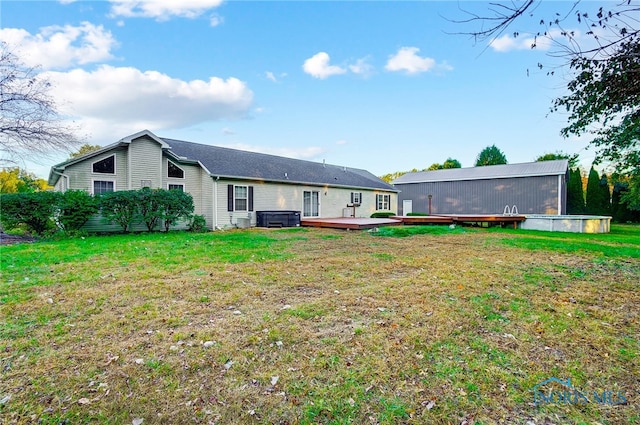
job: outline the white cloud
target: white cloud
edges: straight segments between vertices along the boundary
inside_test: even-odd
[[[210,26],[215,27],[220,25],[224,23],[224,18],[219,15],[214,13],[210,17],[209,16]]]
[[[207,81],[199,80],[185,81],[173,78],[156,71],[142,72],[138,69],[125,67],[113,67],[104,65],[91,72],[79,69],[68,72],[49,72],[45,74],[53,84],[51,95],[57,98],[66,100],[60,107],[61,112],[77,119],[85,131],[98,140],[113,140],[113,134],[130,134],[145,128],[155,131],[163,129],[180,128],[204,122],[226,119],[240,119],[246,117],[253,101],[253,94],[245,83],[235,78],[222,79],[213,76]],[[110,136],[105,139],[105,133]]]
[[[235,132],[230,128],[226,127],[221,130],[221,133],[226,136],[235,135]]]
[[[342,139],[335,142],[337,143],[335,144],[340,145],[346,145],[348,142],[346,140]]]
[[[17,52],[24,63],[30,66],[41,66],[45,69],[62,69],[80,65],[108,60],[112,58],[111,50],[118,44],[110,31],[105,30],[101,25],[94,25],[88,22],[82,22],[80,26],[51,26],[41,28],[39,33],[34,35],[23,29],[6,28],[0,30],[0,39],[17,50]]]
[[[303,65],[304,72],[314,77],[314,78],[325,79],[333,75],[337,75],[347,73],[346,69],[334,65],[330,65],[330,56],[325,52],[319,52],[310,58],[306,59]]]
[[[366,76],[364,77],[370,76],[373,72],[373,67],[369,62],[369,57],[368,57],[358,59],[355,63],[348,66],[349,70],[353,73],[359,75]]]
[[[200,16],[208,10],[220,6],[223,0],[182,0],[178,1],[174,0],[110,0],[112,4],[111,13],[113,16],[154,18],[160,21],[167,20],[174,16],[185,18],[195,18]],[[211,21],[212,27],[218,24],[222,21],[218,18]]]
[[[297,159],[313,159],[326,152],[326,150],[322,148],[313,146],[307,147],[292,148],[284,147],[273,147],[253,145],[242,143],[234,143],[232,144],[225,144],[220,146],[241,150],[274,155]]]
[[[566,37],[562,31],[558,30],[549,30],[546,35],[537,36],[537,37],[532,34],[520,34],[516,37],[508,34],[505,34],[492,40],[489,45],[493,49],[498,52],[505,52],[517,50],[531,50],[534,43],[536,50],[547,51],[551,49],[554,44],[554,40],[564,40]],[[584,39],[579,31],[573,31],[572,37],[578,41],[584,41]]]
[[[385,69],[389,71],[403,71],[409,74],[416,74],[433,70],[436,66],[436,62],[434,59],[427,57],[420,57],[417,53],[421,50],[416,47],[401,47],[396,54],[389,56]]]
[[[266,72],[265,73],[265,77],[271,81],[274,82],[278,82],[277,78],[275,76],[272,71],[268,71]]]

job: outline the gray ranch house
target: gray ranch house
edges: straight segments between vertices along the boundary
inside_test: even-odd
[[[255,226],[257,222],[256,211],[300,211],[301,218],[330,218],[347,216],[366,217],[377,211],[396,211],[398,190],[365,170],[220,147],[158,137],[147,129],[98,150],[55,165],[51,169],[48,182],[58,191],[78,189],[94,194],[120,190],[133,190],[145,187],[182,190],[191,194],[194,200],[195,214],[203,215],[210,229],[234,227],[240,223]],[[116,230],[115,226],[96,218],[87,223],[87,230]]]
[[[398,196],[398,208],[400,214],[405,215],[410,212],[438,214],[504,214],[506,206],[510,207],[508,213],[515,213],[514,208],[520,214],[544,214],[559,215],[566,214],[566,188],[568,176],[568,160],[563,160],[547,161],[427,171],[408,173],[397,178],[391,183],[401,192]]]

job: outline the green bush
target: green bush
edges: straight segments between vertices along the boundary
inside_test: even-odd
[[[142,222],[146,225],[149,232],[153,231],[163,215],[163,204],[167,202],[167,196],[164,192],[169,192],[162,189],[157,189],[143,188],[137,191],[138,201],[138,213]]]
[[[376,212],[372,214],[371,213],[371,218],[387,218],[397,215],[393,212],[389,212],[391,211],[387,212]]]
[[[416,212],[412,212],[405,214],[408,216],[429,216],[429,214],[428,213]]]
[[[139,198],[138,191],[133,190],[125,191],[108,192],[104,193],[99,196],[100,210],[104,218],[121,226],[124,232],[129,231],[131,226],[134,222],[138,213],[138,202]]]
[[[196,215],[192,216],[191,222],[189,226],[189,231],[194,232],[204,232],[207,230],[205,217],[201,215]]]
[[[85,223],[94,215],[99,211],[98,200],[88,193],[82,190],[69,190],[58,196],[58,202],[54,218],[59,228],[67,235],[73,234],[77,234]]]
[[[13,228],[21,225],[25,225],[28,232],[42,236],[55,228],[54,223],[52,219],[61,193],[53,192],[35,192],[33,193],[25,193],[5,194],[0,197],[0,218],[3,224],[7,228]]]
[[[174,225],[181,219],[188,219],[194,211],[193,197],[190,194],[179,190],[167,190],[165,194],[165,201],[162,206],[162,219],[164,222],[165,231],[169,231],[170,226]],[[206,228],[206,221],[204,221],[203,227]],[[200,216],[204,220],[204,216]]]

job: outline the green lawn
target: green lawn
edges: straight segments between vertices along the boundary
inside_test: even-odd
[[[596,235],[425,226],[384,228],[377,232],[354,232],[313,229],[257,229],[199,234],[183,233],[100,236],[0,247],[0,423],[129,423],[142,418],[145,423],[287,424],[564,423],[640,423],[640,226],[615,226],[610,234]],[[566,389],[551,382],[540,393],[555,396],[555,402],[536,405],[536,385],[552,377],[570,381],[577,392],[587,395],[589,402],[561,403],[557,396]]]

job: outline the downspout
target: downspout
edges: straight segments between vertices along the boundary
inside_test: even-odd
[[[215,176],[217,177],[214,180],[214,198],[213,203],[214,223],[213,230],[215,230],[218,228],[218,224],[217,197],[217,191],[219,176]]]

